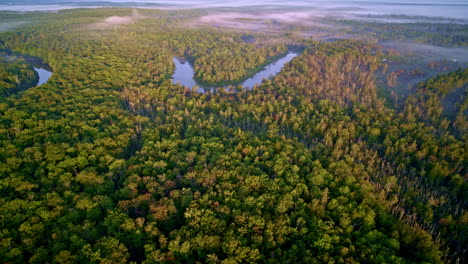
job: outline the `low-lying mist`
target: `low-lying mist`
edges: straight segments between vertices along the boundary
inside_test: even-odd
[[[189,23],[189,24],[197,26],[209,26],[213,27],[244,30],[266,32],[280,32],[295,26],[305,26],[309,28],[329,29],[334,26],[320,22],[319,19],[322,19],[326,17],[323,13],[315,11],[279,11],[277,10],[271,11],[261,10],[263,11],[245,12],[214,12],[200,17]]]
[[[428,63],[434,61],[447,60],[455,63],[464,64],[468,64],[468,48],[456,47],[443,47],[425,44],[416,43],[412,42],[388,42],[384,43],[380,43],[382,46],[391,48],[397,50],[403,51],[408,54],[413,54],[419,57],[421,61]]]
[[[105,29],[120,25],[133,24],[137,20],[144,17],[140,15],[140,14],[138,10],[134,9],[131,16],[111,16],[106,18],[102,21],[97,23],[94,23],[89,25],[89,29]]]
[[[13,21],[11,22],[0,22],[0,32],[4,32],[13,30],[23,25],[28,24],[28,22],[24,21]]]

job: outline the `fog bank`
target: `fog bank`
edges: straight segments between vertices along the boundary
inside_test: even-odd
[[[83,0],[0,0],[0,10],[21,11],[37,11],[67,9],[72,8],[116,6],[125,7],[186,9],[191,8],[223,8],[228,7],[232,8],[253,7],[258,10],[264,9],[285,8],[293,8],[300,9],[304,8],[316,10],[325,14],[362,16],[373,15],[404,15],[409,16],[454,19],[468,21],[468,2],[464,0],[450,0],[446,1],[424,0],[385,0],[361,1],[339,0],[330,1],[324,0],[294,1],[272,0],[260,0],[256,1],[248,0],[227,0],[223,1],[195,0],[108,0],[101,1]]]

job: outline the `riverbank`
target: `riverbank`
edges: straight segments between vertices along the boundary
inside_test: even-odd
[[[301,52],[305,49],[301,47],[300,48],[296,47],[289,47],[286,51],[279,54],[275,56],[268,58],[265,63],[259,65],[255,68],[245,71],[247,72],[245,76],[241,78],[234,81],[226,81],[213,83],[204,81],[199,78],[195,74],[193,78],[200,87],[205,87],[211,89],[217,87],[236,86],[241,85],[247,80],[253,77],[257,74],[265,69],[269,65],[288,55],[290,52],[297,53]],[[196,58],[186,58],[187,61],[193,66],[195,62]]]
[[[52,74],[52,68],[48,65],[44,63],[42,59],[37,57],[21,54],[17,52],[13,52],[8,49],[2,49],[0,52],[0,63],[2,66],[0,72],[0,96],[8,96],[30,88],[45,84]]]
[[[180,84],[191,89],[197,85],[199,93],[214,89],[218,87],[231,87],[242,86],[245,88],[251,89],[257,85],[261,84],[264,79],[268,79],[278,74],[284,66],[287,63],[300,54],[296,49],[288,49],[287,52],[271,58],[268,62],[257,67],[255,72],[253,72],[246,77],[234,82],[222,82],[213,84],[201,81],[197,78],[193,67],[193,63],[190,59],[184,58],[173,58],[176,68],[172,77],[174,84]]]

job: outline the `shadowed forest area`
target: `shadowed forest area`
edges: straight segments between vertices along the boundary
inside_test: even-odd
[[[306,23],[308,16],[239,16],[229,11],[229,20],[212,20],[224,14],[222,9],[170,10],[119,8],[97,8],[23,13],[0,11],[0,24],[16,25],[0,32],[0,257],[4,263],[461,263],[467,259],[468,205],[467,165],[468,89],[467,25],[458,23],[391,23],[325,18]],[[291,49],[301,53],[285,65],[280,73],[250,90],[236,85]],[[174,56],[193,63],[196,81],[220,88],[200,93],[170,81],[174,70]],[[25,56],[39,58],[54,71],[47,83],[37,86],[37,74]]]

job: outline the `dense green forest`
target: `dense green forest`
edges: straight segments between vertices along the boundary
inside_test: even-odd
[[[206,12],[202,10],[139,10],[107,8],[67,10],[51,13],[6,13],[1,20],[30,21],[15,30],[0,33],[2,49],[43,59],[54,70],[51,79],[43,85],[12,93],[23,81],[37,78],[29,65],[20,59],[12,61],[0,56],[0,259],[5,263],[390,263],[463,263],[468,256],[467,112],[468,69],[437,70],[433,64],[426,66],[433,73],[394,103],[388,93],[401,79],[395,63],[389,66],[388,60],[397,61],[400,55],[379,45],[377,41],[345,40],[321,42],[286,31],[273,34],[249,32],[249,42],[244,32],[202,27],[186,27],[186,23]],[[173,57],[184,57],[192,61],[199,81],[220,86],[247,78],[270,61],[286,52],[293,45],[304,50],[274,78],[251,90],[220,88],[203,94],[172,83],[170,77],[174,70]],[[455,46],[463,46],[458,39],[447,39]],[[118,18],[126,23],[110,23]]]

